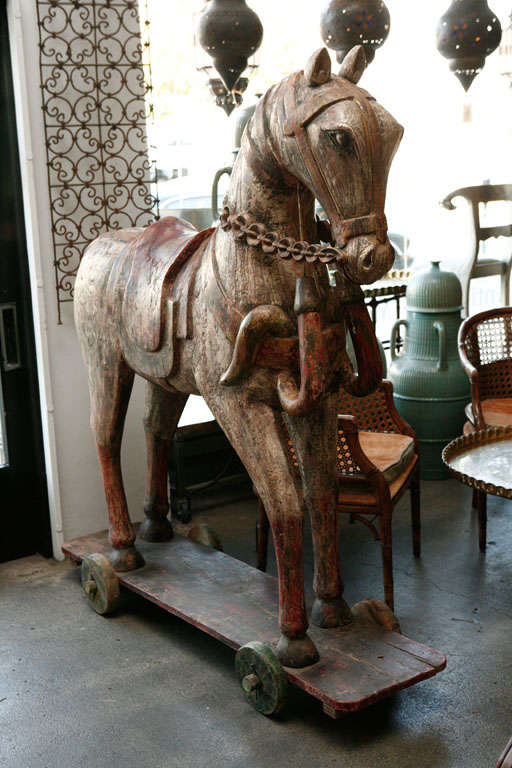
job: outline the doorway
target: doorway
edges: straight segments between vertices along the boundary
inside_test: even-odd
[[[2,183],[0,187],[0,562],[39,552],[47,556],[51,556],[51,539],[43,451],[28,268],[19,164],[6,8],[5,0],[0,0],[0,154],[2,158]]]

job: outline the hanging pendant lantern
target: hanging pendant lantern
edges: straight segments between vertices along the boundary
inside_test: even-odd
[[[331,0],[321,14],[321,35],[323,40],[328,47],[336,51],[337,62],[341,63],[348,52],[352,47],[359,44],[363,45],[368,63],[372,61],[375,55],[375,51],[384,43],[389,33],[390,25],[390,15],[387,7],[383,0]]]
[[[229,114],[242,100],[242,94],[247,86],[247,78],[241,78],[242,74],[249,64],[249,59],[254,56],[261,43],[263,35],[263,27],[257,14],[247,5],[245,0],[207,0],[207,4],[199,16],[196,31],[197,40],[202,49],[211,57],[213,63],[198,67],[208,73],[214,68],[220,77],[210,77],[209,84],[218,104]]]
[[[240,106],[243,100],[243,94],[247,87],[249,82],[247,77],[239,77],[232,91],[228,91],[220,78],[211,77],[208,82],[210,92],[215,99],[215,103],[225,111],[228,117],[235,108],[235,107]]]
[[[509,23],[507,27],[504,31],[499,49],[499,70],[502,75],[508,79],[512,86],[512,13],[509,18]]]
[[[501,37],[501,25],[497,17],[489,8],[487,0],[453,0],[449,8],[439,21],[437,29],[437,46],[440,53],[450,61],[450,68],[457,77],[467,92],[474,79],[484,67],[486,57],[496,49],[500,43]]]

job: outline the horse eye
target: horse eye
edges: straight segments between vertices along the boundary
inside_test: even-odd
[[[336,147],[346,150],[351,146],[352,140],[350,135],[347,131],[343,130],[335,130],[329,132],[329,136],[332,142]]]

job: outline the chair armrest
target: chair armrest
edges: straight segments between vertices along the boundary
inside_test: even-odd
[[[355,466],[359,467],[360,474],[366,476],[375,472],[380,472],[377,468],[366,455],[363,451],[359,439],[359,432],[356,420],[353,416],[340,414],[338,417],[338,436],[341,429],[345,437],[350,454]]]
[[[453,199],[457,197],[462,198],[467,203],[471,205],[479,202],[478,188],[472,188],[464,187],[453,191],[443,199],[438,204],[448,210],[455,210],[457,206],[453,204]]]
[[[475,420],[475,426],[478,428],[485,428],[485,422],[481,405],[480,390],[479,371],[469,359],[466,353],[464,342],[466,326],[466,322],[464,322],[459,329],[458,344],[459,357],[463,368],[470,381],[471,387],[472,408],[473,416]]]
[[[385,395],[386,406],[390,416],[396,428],[398,433],[412,437],[417,442],[415,433],[411,426],[403,419],[396,408],[393,396],[393,386],[391,381],[384,379],[380,386]]]
[[[468,361],[466,365],[463,361],[463,367],[470,381],[471,391],[472,410],[476,428],[482,429],[486,426],[481,403],[479,371]]]
[[[353,417],[349,415],[338,415],[338,432],[343,431],[351,456],[352,460],[359,469],[359,472],[356,470],[353,476],[356,480],[366,482],[372,486],[377,496],[381,501],[386,502],[390,500],[390,495],[389,488],[381,472],[366,455],[363,451],[360,444],[357,423]],[[346,480],[349,475],[338,472],[338,481]]]
[[[455,192],[453,192],[449,194],[449,195],[439,202],[439,205],[444,208],[448,210],[455,210],[456,206],[454,205],[452,201],[454,197],[458,196],[458,190]]]
[[[485,419],[483,413],[481,402],[480,392],[479,373],[475,368],[470,378],[471,385],[472,410],[475,421],[475,426],[480,429],[482,429],[486,427]]]

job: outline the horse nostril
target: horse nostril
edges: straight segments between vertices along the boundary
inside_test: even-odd
[[[371,269],[374,263],[374,250],[373,248],[366,251],[366,253],[362,256],[361,263],[363,268],[367,270]]]

